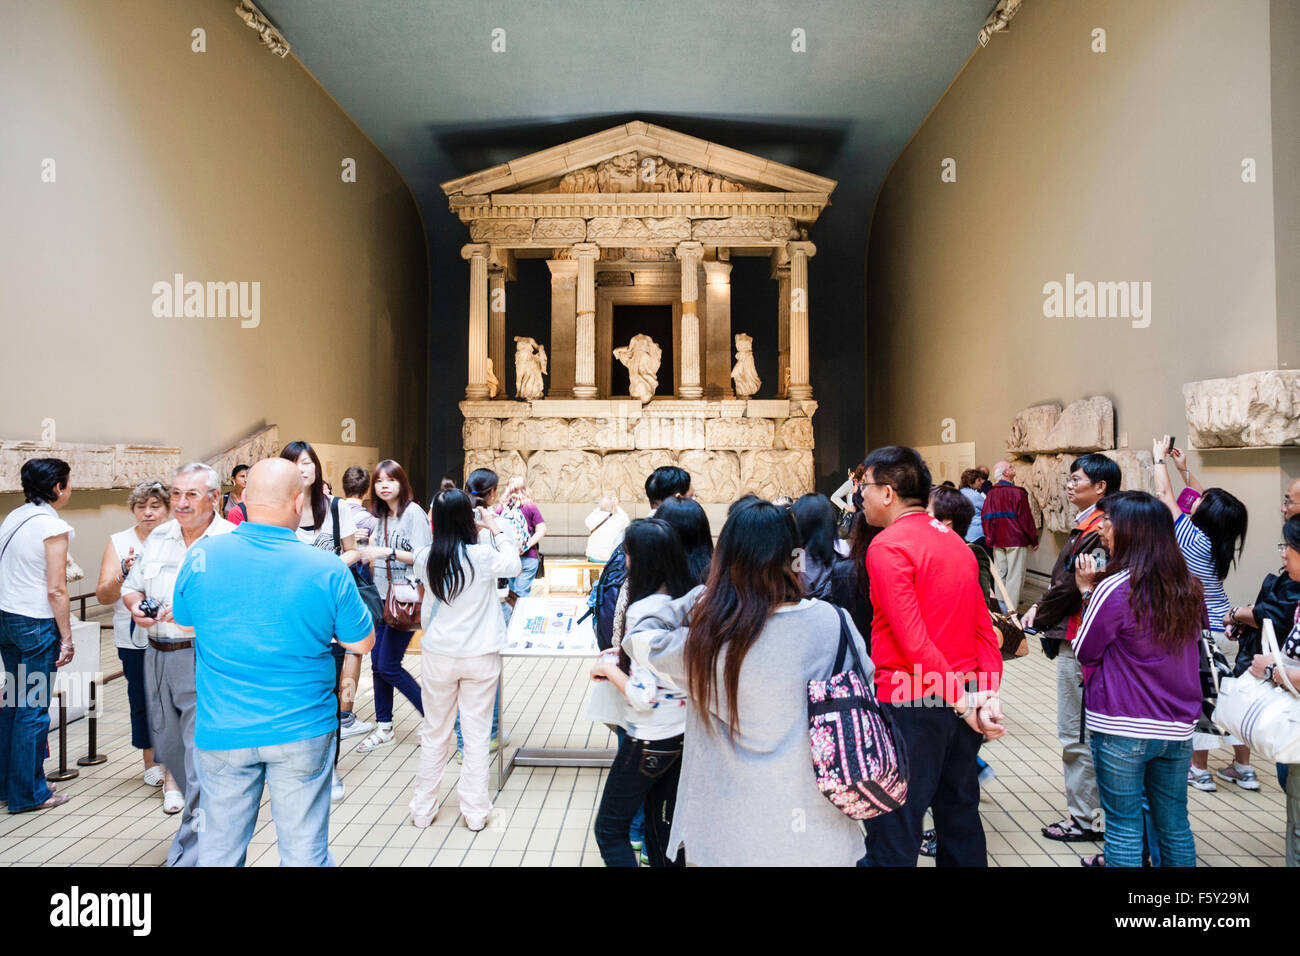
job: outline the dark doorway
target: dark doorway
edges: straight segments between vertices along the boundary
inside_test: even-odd
[[[673,309],[670,304],[656,305],[616,305],[612,306],[612,348],[618,348],[627,345],[635,334],[645,334],[651,337],[662,351],[656,395],[671,397],[674,392]],[[630,380],[627,368],[611,355],[610,396],[625,397],[629,395]]]

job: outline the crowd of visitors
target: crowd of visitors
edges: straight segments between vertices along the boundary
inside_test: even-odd
[[[1204,673],[1218,650],[1238,677],[1300,682],[1300,480],[1283,496],[1283,570],[1265,579],[1253,604],[1232,606],[1224,582],[1246,545],[1247,509],[1226,489],[1203,487],[1168,435],[1152,441],[1156,495],[1123,490],[1119,465],[1102,453],[1073,460],[1064,490],[1076,514],[1042,596],[1021,613],[1019,596],[1040,532],[1012,461],[973,468],[938,486],[918,452],[898,445],[874,450],[831,496],[739,498],[716,535],[684,469],[662,466],[645,479],[650,516],[633,522],[613,496],[602,497],[586,520],[586,557],[604,568],[589,597],[597,646],[589,715],[614,729],[619,744],[595,813],[594,836],[606,865],[914,865],[922,852],[943,865],[986,865],[979,786],[994,775],[979,749],[1009,732],[1000,692],[1007,650],[997,620],[1021,626],[1055,662],[1065,817],[1041,830],[1047,840],[1103,842],[1087,866],[1194,865],[1187,788],[1215,789],[1207,758],[1224,741],[1234,757],[1216,776],[1247,791],[1261,786],[1244,741],[1220,734],[1207,719]],[[342,740],[361,735],[360,754],[394,745],[393,691],[401,692],[421,715],[419,766],[408,810],[417,828],[438,817],[453,733],[460,754],[459,811],[471,832],[490,820],[489,756],[499,741],[501,656],[512,609],[541,571],[546,522],[524,478],[475,469],[460,488],[446,479],[425,512],[398,461],[346,469],[334,498],[312,445],[294,440],[276,458],[235,467],[228,495],[210,466],[191,462],[164,482],[141,482],[127,498],[135,522],[105,543],[95,594],[113,613],[113,638],[126,680],[132,746],[141,752],[144,783],[162,790],[164,812],[181,814],[168,865],[243,865],[264,785],[268,788],[282,863],[329,866],[329,806],[346,795],[335,768]],[[25,502],[0,523],[0,646],[7,674],[51,675],[73,657],[65,569],[72,528],[60,518],[75,477],[59,459],[31,459],[21,469]],[[43,778],[49,704],[31,682],[0,710],[0,799],[12,814],[55,807],[68,800]],[[810,744],[813,686],[838,686],[861,704],[863,758],[836,778],[864,794],[904,787],[883,804],[826,792]],[[1300,866],[1300,772],[1278,765],[1287,796],[1286,860]],[[363,658],[371,653],[375,724],[353,712]],[[1263,650],[1260,630],[1267,623],[1280,638],[1283,666]],[[421,631],[419,680],[402,665],[415,631]],[[1187,487],[1176,497],[1166,464],[1172,461]]]

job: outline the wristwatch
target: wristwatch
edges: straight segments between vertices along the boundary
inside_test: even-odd
[[[1093,591],[1092,589],[1086,589],[1081,592],[1081,597],[1082,601],[1087,602],[1091,598]]]
[[[1266,682],[1273,683],[1273,678],[1276,667],[1276,663],[1273,663],[1266,666],[1264,670],[1264,679]]]

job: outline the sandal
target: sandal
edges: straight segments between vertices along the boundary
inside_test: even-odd
[[[56,794],[48,798],[44,803],[18,811],[10,811],[16,814],[34,812],[57,807],[66,803],[71,799],[71,795],[67,794]]]
[[[184,808],[185,804],[185,798],[183,792],[176,790],[164,791],[163,808],[164,813],[171,815],[181,812]]]
[[[1104,854],[1099,853],[1090,858],[1081,858],[1080,862],[1082,866],[1092,868],[1105,867]]]
[[[1062,842],[1076,842],[1099,841],[1104,839],[1104,833],[1090,827],[1086,828],[1080,826],[1075,818],[1071,817],[1041,828],[1042,835],[1049,839]]]
[[[356,747],[356,751],[363,754],[368,753],[380,748],[393,745],[395,741],[395,734],[392,729],[385,730],[377,728],[363,739]]]

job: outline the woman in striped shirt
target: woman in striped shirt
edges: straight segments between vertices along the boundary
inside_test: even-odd
[[[1192,475],[1183,452],[1173,446],[1169,435],[1153,441],[1154,474],[1157,493],[1175,519],[1175,533],[1179,548],[1192,574],[1201,581],[1205,595],[1205,603],[1214,642],[1226,656],[1234,649],[1225,634],[1223,621],[1233,611],[1224,589],[1224,580],[1243,548],[1247,529],[1247,510],[1239,500],[1222,488],[1204,489]],[[1219,735],[1197,732],[1193,739],[1194,752],[1188,772],[1189,784],[1203,791],[1215,791],[1217,787],[1208,769],[1208,751],[1219,747]],[[1250,764],[1250,750],[1235,737],[1229,736],[1227,741],[1234,749],[1234,765],[1216,772],[1219,777],[1249,790],[1259,790],[1259,783]],[[1200,494],[1192,501],[1189,513],[1184,513],[1174,496],[1165,458],[1172,457],[1187,487]]]

